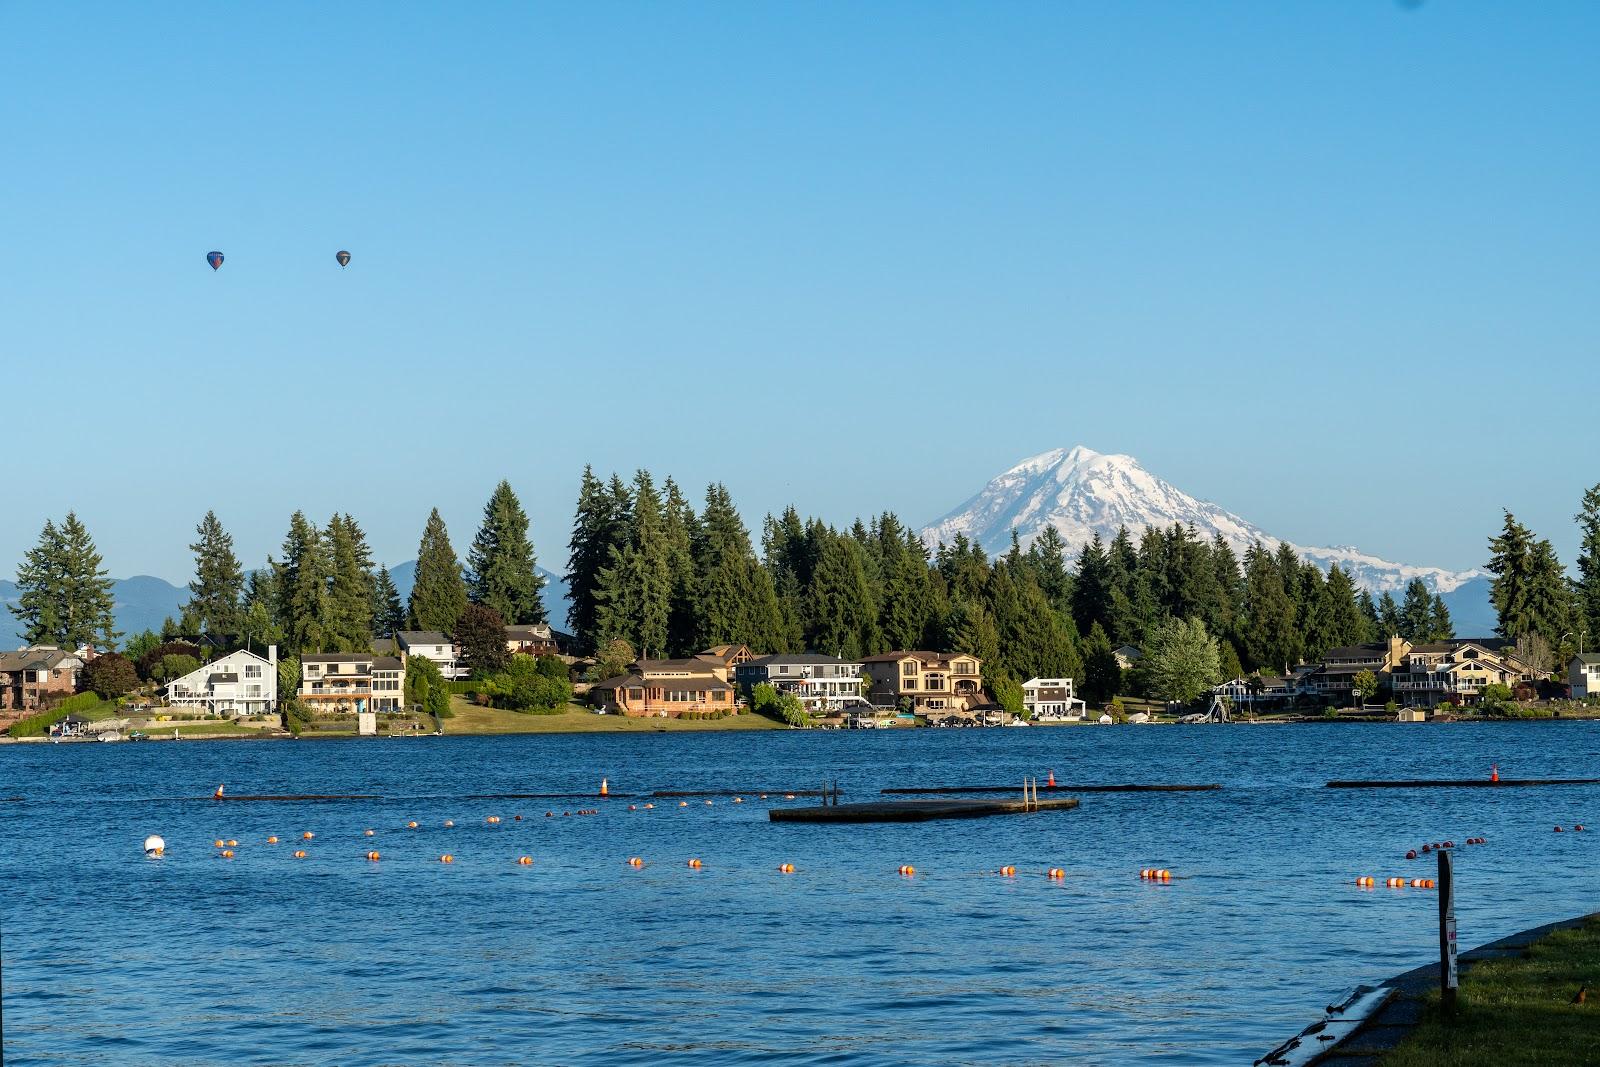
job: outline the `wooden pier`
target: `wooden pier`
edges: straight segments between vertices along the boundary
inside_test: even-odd
[[[1326,788],[1361,789],[1402,788],[1485,788],[1490,789],[1520,787],[1577,785],[1600,785],[1600,779],[1505,779],[1493,780],[1480,778],[1464,780],[1372,780],[1339,780],[1326,782]]]
[[[1078,807],[1079,801],[1074,796],[1057,798],[996,800],[990,799],[906,800],[877,801],[796,808],[776,808],[769,810],[769,819],[774,822],[843,823],[916,822],[943,819],[972,818],[1067,810]],[[1014,785],[1007,791],[1017,793]]]

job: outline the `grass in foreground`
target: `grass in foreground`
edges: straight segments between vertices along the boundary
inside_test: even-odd
[[[783,725],[763,716],[748,712],[722,719],[701,721],[630,718],[618,715],[599,715],[588,709],[570,703],[564,711],[550,714],[528,714],[499,709],[479,707],[460,696],[453,696],[451,705],[454,716],[443,721],[443,732],[447,735],[544,733],[618,733],[735,731],[783,729]]]
[[[1456,1016],[1447,1022],[1440,1016],[1437,992],[1432,995],[1425,1019],[1398,1048],[1383,1059],[1384,1067],[1419,1067],[1437,1065],[1493,1065],[1497,1067],[1600,1062],[1600,919],[1591,919],[1582,927],[1555,933],[1534,944],[1523,958],[1479,962],[1463,977]],[[1585,1003],[1573,1003],[1579,989],[1588,987]]]

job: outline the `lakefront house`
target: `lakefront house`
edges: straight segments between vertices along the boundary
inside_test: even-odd
[[[1043,722],[1058,721],[1080,721],[1086,717],[1087,706],[1085,701],[1075,696],[1073,678],[1039,678],[1035,677],[1022,684],[1024,709],[1032,720]]]
[[[863,670],[870,679],[869,700],[874,706],[896,708],[908,704],[911,711],[919,715],[969,710],[982,702],[981,662],[977,657],[962,653],[941,653],[925,651],[896,651],[866,658],[862,662]]]
[[[435,663],[446,681],[469,677],[470,670],[460,664],[458,652],[453,640],[446,634],[435,631],[402,631],[394,635],[402,656],[419,656]]]
[[[20,650],[0,653],[0,711],[30,711],[71,695],[76,691],[79,672],[84,667],[84,658],[54,646],[34,645]]]
[[[688,712],[731,712],[735,710],[735,689],[729,680],[727,667],[714,660],[692,657],[672,660],[638,660],[629,665],[629,673],[595,683],[590,690],[591,703],[604,712],[635,717],[677,718]]]
[[[299,698],[314,709],[348,715],[369,712],[393,712],[402,710],[405,667],[401,658],[376,656],[366,653],[318,653],[302,656]]]
[[[799,699],[809,714],[824,714],[867,703],[862,695],[862,663],[821,654],[804,653],[771,655],[742,662],[733,668],[740,695],[748,700],[757,685],[768,684],[778,691],[791,693]]]
[[[1600,653],[1577,654],[1569,664],[1568,675],[1571,697],[1575,699],[1586,699],[1592,696],[1600,696]]]
[[[271,714],[277,708],[277,648],[270,644],[265,657],[243,649],[234,651],[169,682],[164,689],[165,699],[170,707],[195,710],[222,717]]]

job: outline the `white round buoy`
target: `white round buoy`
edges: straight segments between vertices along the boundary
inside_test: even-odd
[[[144,842],[144,851],[147,856],[160,856],[164,854],[165,843],[163,838],[158,835],[149,835]]]

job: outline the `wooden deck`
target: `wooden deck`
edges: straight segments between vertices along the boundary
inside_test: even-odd
[[[1038,812],[1069,810],[1080,805],[1075,797],[1056,797],[1027,802],[1019,797],[1008,800],[970,799],[878,801],[797,808],[774,808],[769,811],[769,820],[776,822],[837,823],[917,822],[922,821],[1027,814]]]

